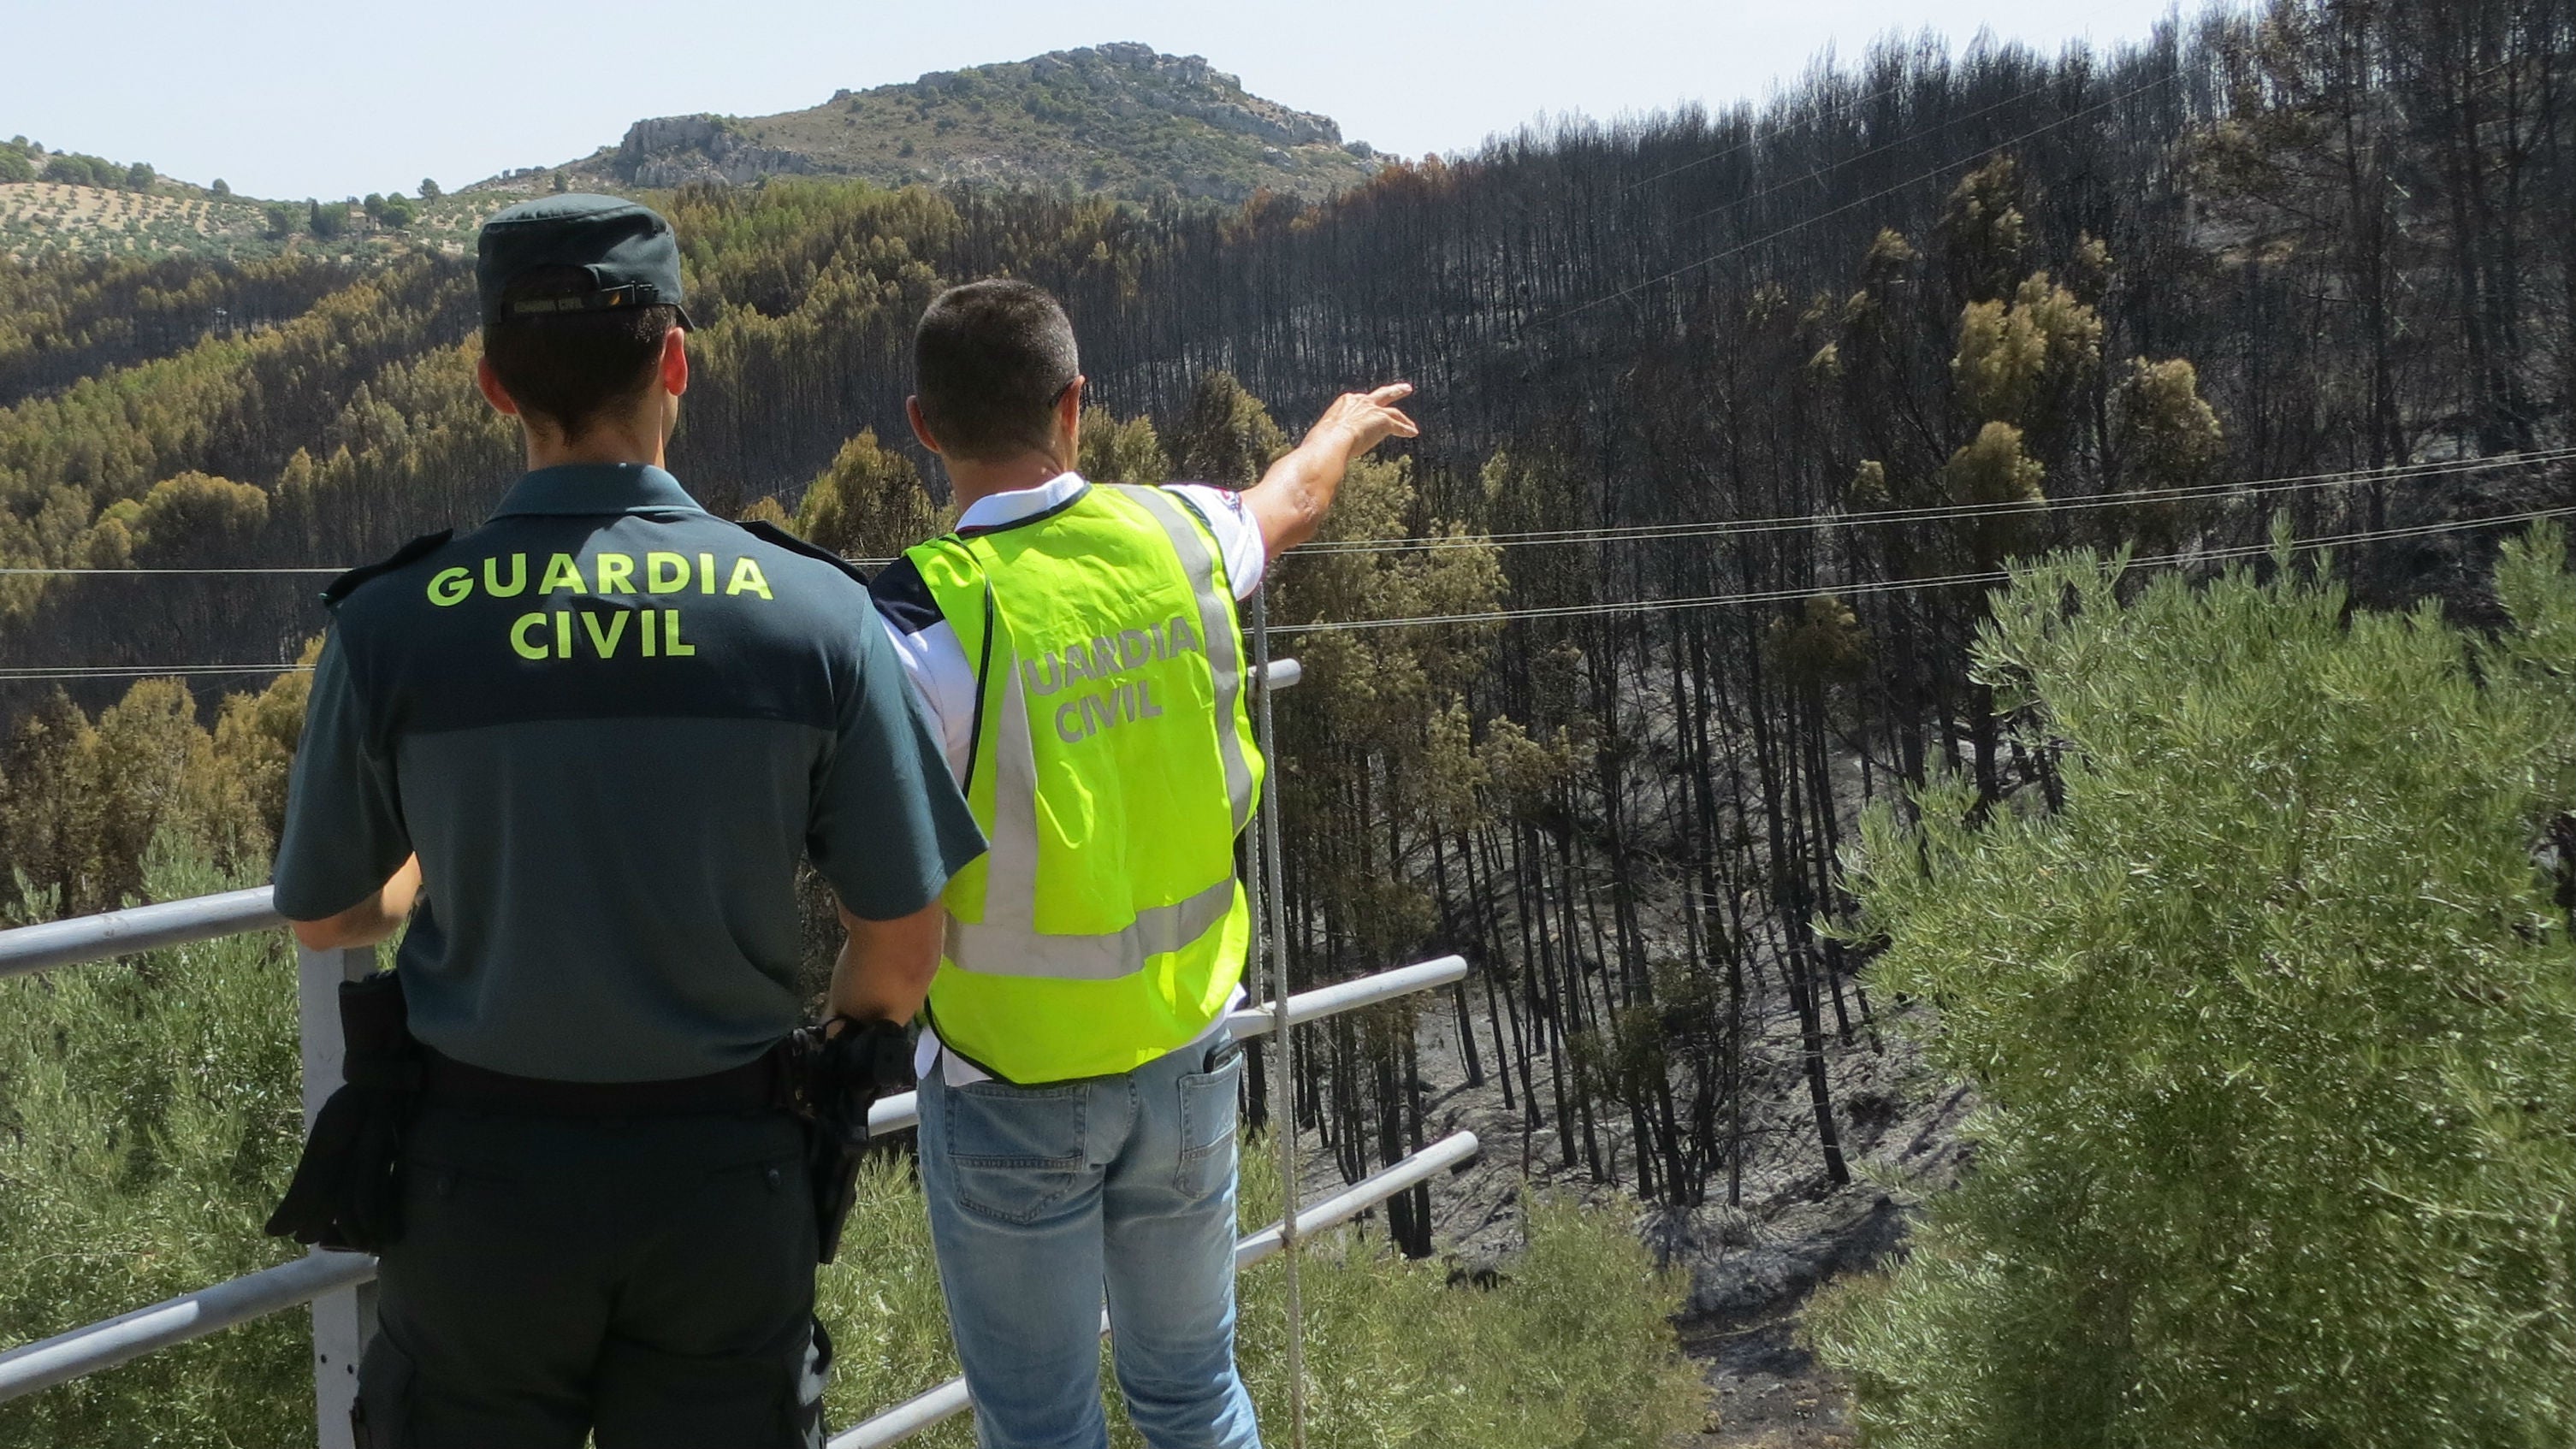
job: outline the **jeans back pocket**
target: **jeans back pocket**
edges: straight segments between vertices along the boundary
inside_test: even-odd
[[[1034,1223],[1072,1195],[1088,1177],[1087,1125],[1088,1085],[1021,1087],[997,1081],[942,1088],[942,1152],[961,1206],[982,1216],[1019,1225]]]
[[[1203,1200],[1230,1185],[1235,1174],[1238,1099],[1244,1060],[1238,1053],[1212,1071],[1184,1075],[1178,1079],[1180,1149],[1174,1186],[1177,1192],[1191,1201]]]

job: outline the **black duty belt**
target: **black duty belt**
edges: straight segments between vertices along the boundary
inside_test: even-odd
[[[774,1050],[741,1067],[696,1077],[632,1082],[580,1082],[526,1077],[485,1069],[446,1057],[423,1045],[423,1093],[430,1102],[444,1106],[569,1116],[622,1116],[757,1110],[786,1105],[779,1052]]]

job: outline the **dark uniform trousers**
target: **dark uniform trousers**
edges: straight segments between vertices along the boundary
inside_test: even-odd
[[[574,1117],[432,1105],[424,1107],[407,1138],[403,1167],[404,1236],[381,1257],[379,1331],[361,1363],[356,1439],[366,1449],[580,1449],[589,1434],[600,1449],[818,1449],[829,1344],[813,1321],[816,1227],[799,1122],[782,1112],[702,1112],[630,1117]]]

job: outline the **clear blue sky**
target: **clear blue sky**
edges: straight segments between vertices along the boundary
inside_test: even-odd
[[[1983,29],[2052,50],[2077,37],[2103,44],[2147,34],[2172,0],[1402,0],[1395,3],[1286,5],[1232,0],[1006,0],[985,4],[908,0],[645,0],[577,6],[456,0],[433,5],[304,0],[1,0],[0,133],[133,162],[201,183],[221,176],[245,194],[296,197],[412,188],[425,174],[452,188],[514,166],[553,164],[615,141],[636,117],[697,112],[764,114],[816,104],[834,92],[1102,41],[1139,40],[1167,52],[1200,54],[1262,96],[1336,117],[1347,135],[1405,155],[1459,151],[1544,113],[1606,116],[1759,95],[1830,46],[1851,57],[1887,31],[1932,29],[1963,43]]]

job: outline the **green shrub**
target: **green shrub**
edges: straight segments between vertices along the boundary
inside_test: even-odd
[[[1528,1249],[1503,1267],[1507,1280],[1491,1290],[1449,1286],[1443,1264],[1401,1259],[1375,1229],[1354,1230],[1313,1243],[1300,1267],[1311,1440],[1322,1446],[1416,1445],[1436,1449],[1654,1449],[1703,1418],[1706,1391],[1676,1345],[1669,1318],[1680,1309],[1686,1285],[1677,1273],[1659,1272],[1621,1217],[1543,1198],[1527,1202]],[[1284,1274],[1276,1262],[1251,1269],[1244,1280],[1239,1356],[1269,1438],[1286,1442]],[[1276,1175],[1264,1150],[1247,1167],[1247,1226],[1275,1217]]]
[[[259,1233],[301,1143],[294,954],[282,931],[153,952],[134,964],[104,963],[0,982],[0,1347],[13,1346],[292,1258],[300,1249]],[[275,1315],[0,1407],[0,1446],[292,1445],[314,1434],[306,1314]],[[177,898],[245,885],[160,851],[146,878],[154,899]]]
[[[63,184],[110,188],[120,187],[126,180],[127,170],[99,157],[82,154],[58,153],[50,158],[43,173],[44,179]]]
[[[1826,1295],[1810,1319],[1825,1357],[1853,1376],[1867,1442],[1888,1447],[2564,1445],[2576,1427],[2576,961],[2568,902],[2538,844],[2576,796],[2576,589],[2554,530],[2510,547],[2498,581],[2515,628],[2481,643],[2424,611],[2348,614],[2342,593],[2283,568],[2268,584],[2240,572],[2200,587],[2167,576],[2119,602],[2111,569],[2069,560],[2019,574],[1980,639],[1982,675],[2033,706],[2034,731],[2064,742],[2062,811],[2003,811],[1976,829],[1963,785],[1924,792],[1919,833],[1875,812],[1854,867],[1868,931],[1886,935],[1880,983],[1937,1002],[1931,1057],[1980,1089],[1975,1172],[1939,1201],[1895,1273]]]
[[[98,964],[0,983],[0,1350],[290,1258],[295,1250],[259,1233],[301,1141],[293,952],[277,932],[147,954],[136,965]],[[1447,1287],[1444,1267],[1395,1257],[1375,1232],[1354,1228],[1310,1244],[1302,1273],[1313,1441],[1317,1446],[1415,1444],[1427,1449],[1647,1449],[1697,1413],[1694,1378],[1676,1354],[1668,1321],[1682,1292],[1614,1217],[1541,1202],[1530,1207],[1530,1251],[1494,1292]],[[0,1406],[0,1446],[287,1446],[312,1440],[307,1315],[284,1313]],[[922,1203],[903,1159],[888,1157],[869,1170],[837,1264],[822,1274],[821,1309],[839,1347],[830,1418],[843,1427],[955,1374]],[[1282,1271],[1274,1259],[1245,1278],[1242,1360],[1267,1424],[1284,1425]],[[147,876],[151,896],[166,900],[240,885],[163,848]],[[1254,1226],[1276,1213],[1276,1176],[1265,1153],[1247,1160],[1244,1220]],[[921,1443],[964,1447],[972,1433],[962,1418]]]
[[[1442,1264],[1404,1260],[1365,1224],[1308,1243],[1300,1272],[1311,1442],[1323,1446],[1415,1445],[1428,1449],[1650,1449],[1701,1415],[1697,1377],[1678,1353],[1668,1318],[1680,1307],[1683,1283],[1655,1268],[1645,1250],[1614,1216],[1542,1199],[1529,1205],[1529,1248],[1492,1292],[1451,1287]],[[822,1275],[822,1315],[833,1331],[841,1359],[830,1394],[831,1422],[842,1427],[934,1386],[956,1373],[922,1202],[903,1161],[888,1158],[866,1175],[839,1262]],[[1249,1271],[1241,1287],[1239,1359],[1269,1437],[1285,1439],[1285,1272],[1275,1258]],[[1257,1140],[1245,1160],[1242,1220],[1246,1233],[1277,1218],[1276,1164]],[[971,1427],[961,1417],[918,1442],[947,1449],[972,1445]],[[1140,1444],[1117,1411],[1112,1394],[1113,1441],[1124,1449]]]
[[[1677,1350],[1669,1321],[1684,1295],[1678,1276],[1657,1272],[1648,1254],[1615,1216],[1541,1199],[1529,1204],[1529,1248],[1490,1292],[1449,1286],[1444,1264],[1402,1259],[1365,1223],[1308,1243],[1300,1275],[1310,1441],[1320,1446],[1406,1445],[1444,1449],[1653,1449],[1702,1413],[1697,1376]],[[842,1358],[830,1395],[832,1423],[843,1427],[955,1375],[923,1206],[902,1161],[888,1160],[870,1173],[846,1234],[841,1261],[823,1274],[823,1312]],[[1242,1279],[1238,1355],[1268,1439],[1286,1441],[1285,1271],[1276,1257]],[[1278,1177],[1266,1145],[1255,1139],[1245,1160],[1242,1222],[1246,1233],[1276,1219]],[[967,1449],[974,1437],[963,1417],[917,1442],[943,1449]],[[1117,1412],[1112,1393],[1113,1444],[1129,1449],[1142,1444]]]

